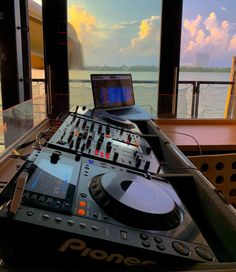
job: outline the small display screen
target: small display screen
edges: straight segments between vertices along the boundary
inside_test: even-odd
[[[93,92],[94,104],[96,109],[110,109],[119,107],[128,106],[134,105],[134,96],[133,92],[132,79],[130,74],[124,74],[120,75],[91,75],[91,80]]]
[[[26,185],[25,189],[29,191],[46,195],[63,199],[65,199],[72,175],[73,171],[73,167],[71,165],[59,162],[57,164],[53,164],[49,163],[47,159],[41,159],[38,164],[36,169],[33,173]]]

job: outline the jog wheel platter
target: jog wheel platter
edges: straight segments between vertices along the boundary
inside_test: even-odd
[[[114,218],[128,225],[139,228],[147,229],[166,230],[174,228],[180,224],[181,215],[177,205],[169,193],[164,189],[165,183],[159,186],[157,180],[154,182],[138,175],[128,173],[126,174],[122,174],[115,172],[112,172],[96,176],[95,175],[90,184],[90,192],[94,199],[101,207],[103,209]]]

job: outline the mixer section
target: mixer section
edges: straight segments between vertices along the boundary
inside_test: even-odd
[[[81,154],[98,159],[99,160],[109,161],[115,164],[123,165],[130,168],[152,173],[156,173],[159,166],[159,162],[151,148],[145,139],[141,135],[140,133],[134,133],[129,130],[122,127],[116,127],[107,123],[99,122],[78,114],[70,113],[70,114],[61,126],[49,141],[48,146],[69,152]]]

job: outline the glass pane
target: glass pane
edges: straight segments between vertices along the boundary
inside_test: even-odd
[[[224,116],[226,105],[228,90],[228,85],[206,84],[201,84],[200,89],[199,100],[198,113],[198,117],[201,118],[224,118]]]
[[[2,98],[1,83],[1,78],[0,79],[0,155],[1,153],[4,149],[4,141],[3,137],[4,129],[4,124],[2,118]],[[1,74],[0,72],[0,78],[1,76]],[[0,68],[1,70],[1,65]]]
[[[90,74],[95,73],[131,73],[133,78],[136,103],[142,106],[148,111],[156,114],[157,100],[157,86],[160,42],[161,0],[136,1],[126,0],[117,1],[95,0],[88,1],[82,0],[68,0],[68,26],[70,75],[70,96],[71,106],[78,105],[85,105],[93,108],[93,103],[92,92],[90,82]]]
[[[6,110],[0,112],[0,137],[1,143],[0,148],[0,157],[2,152],[12,145],[23,136],[32,129],[41,123],[46,118],[45,111],[45,107],[41,104],[45,105],[45,94],[36,98],[26,101]]]
[[[236,30],[235,17],[236,1],[232,0],[221,1],[213,0],[191,0],[193,1],[183,0],[182,42],[181,40],[180,81],[190,80],[195,81],[210,81],[216,82],[225,81],[229,83],[232,58],[235,54],[236,44]],[[224,118],[223,109],[226,106],[221,104],[226,102],[227,90],[230,84],[224,84],[221,86],[210,84],[206,91],[205,86],[199,88],[199,108],[195,110],[200,114],[199,117],[210,118]],[[209,106],[213,101],[216,103],[213,115],[209,110]],[[220,96],[222,99],[215,100],[216,96]],[[179,107],[183,106],[180,103]]]

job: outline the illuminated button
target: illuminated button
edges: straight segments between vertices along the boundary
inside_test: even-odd
[[[108,153],[106,153],[106,159],[109,159],[110,158],[110,154]]]
[[[79,204],[80,207],[86,207],[87,205],[88,204],[84,201],[80,201]]]
[[[105,152],[101,151],[100,156],[103,157],[104,157],[104,153]]]
[[[100,151],[96,149],[95,151],[95,155],[98,155],[99,152]]]
[[[83,216],[86,214],[86,211],[82,209],[78,209],[77,211],[78,215]]]

